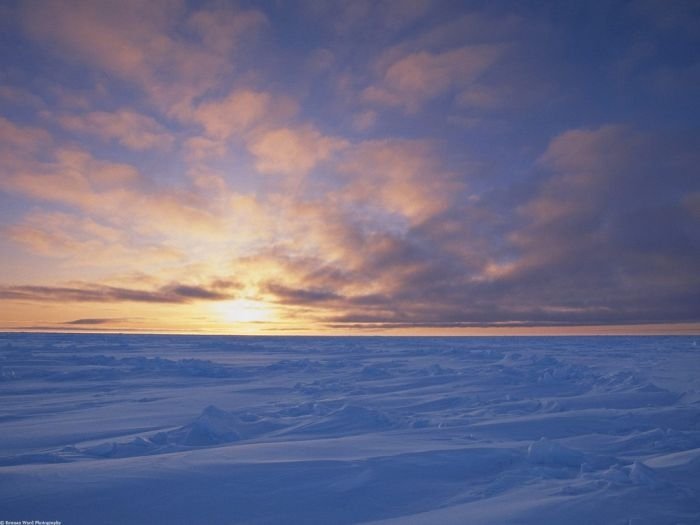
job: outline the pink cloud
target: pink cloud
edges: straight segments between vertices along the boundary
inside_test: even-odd
[[[458,94],[456,100],[457,105],[461,107],[468,108],[491,109],[498,108],[505,104],[508,99],[506,96],[506,90],[490,86],[476,85],[472,85]]]
[[[220,139],[227,139],[236,135],[241,135],[249,131],[254,127],[262,124],[289,119],[297,113],[298,107],[295,101],[285,96],[273,96],[267,92],[248,89],[238,89],[231,91],[224,99],[210,100],[202,103],[193,110],[190,118],[201,125],[209,137]]]
[[[218,140],[200,136],[195,136],[189,138],[184,141],[184,149],[186,158],[190,161],[195,163],[210,159],[216,159],[224,156],[227,150],[225,142]]]
[[[101,4],[86,1],[76,2],[53,1],[49,2],[27,2],[24,6],[24,22],[28,31],[37,38],[54,41],[70,52],[120,76],[141,82],[150,80],[152,66],[173,51],[173,41],[167,37],[162,37],[171,21],[181,10],[180,2],[166,1],[144,2],[128,1],[117,4]]]
[[[80,150],[63,148],[53,152],[52,162],[17,161],[16,170],[5,177],[0,182],[2,189],[49,202],[71,205],[95,217],[99,217],[144,235],[160,234],[169,237],[189,236],[199,238],[223,235],[223,222],[209,209],[215,207],[195,192],[182,190],[145,191],[145,181],[133,166],[96,159],[88,153]]]
[[[498,59],[503,50],[502,46],[487,44],[462,47],[438,53],[419,51],[398,58],[387,65],[383,71],[380,82],[365,89],[362,95],[366,101],[386,105],[402,107],[405,111],[414,112],[425,102],[453,88],[467,85],[475,80]]]
[[[128,232],[86,217],[63,213],[35,212],[25,217],[22,222],[6,228],[4,232],[9,239],[23,245],[31,251],[45,256],[62,259],[69,259],[71,266],[109,266],[120,264],[124,267],[143,267],[149,265],[177,262],[183,258],[182,253],[167,244],[142,242],[135,245],[130,242]]]
[[[342,191],[342,198],[355,204],[362,203],[376,209],[378,213],[396,214],[407,219],[409,223],[419,222],[449,206],[451,195],[457,188],[450,174],[440,164],[435,152],[429,143],[418,141],[382,140],[364,142],[349,150],[344,156],[339,168],[344,173],[349,175],[347,184]]]
[[[127,148],[140,151],[152,149],[166,150],[172,147],[175,138],[160,124],[152,118],[127,109],[123,109],[112,113],[99,111],[80,115],[64,115],[57,118],[63,127],[72,131],[98,136],[106,140],[115,140]]]
[[[52,163],[27,162],[19,166],[16,172],[7,176],[2,182],[3,189],[18,191],[34,198],[74,205],[85,208],[100,207],[101,196],[108,192],[114,197],[127,193],[124,185],[139,179],[138,172],[129,165],[102,161],[95,159],[89,154],[83,151],[74,149],[60,149],[55,152],[55,159]]]
[[[538,194],[520,207],[520,212],[531,220],[533,227],[543,228],[552,225],[562,224],[575,218],[589,216],[596,213],[596,208],[605,202],[600,195],[608,190],[610,173],[628,163],[629,146],[638,138],[629,130],[619,125],[609,125],[596,129],[576,129],[567,131],[553,138],[545,151],[538,160],[539,165],[553,173],[539,188]],[[521,232],[512,238],[520,244],[539,241],[531,235]]]
[[[187,25],[194,30],[200,37],[204,46],[213,53],[227,55],[236,47],[243,35],[255,35],[268,24],[268,19],[260,10],[247,10],[235,11],[231,9],[220,8],[212,10],[200,10],[193,13],[187,21]]]
[[[39,109],[45,107],[45,102],[39,97],[25,90],[7,85],[0,86],[0,99],[4,100],[16,106],[25,106]]]
[[[639,145],[640,136],[624,126],[618,125],[608,125],[595,129],[575,129],[564,132],[553,139],[547,149],[539,159],[539,163],[551,169],[572,174],[585,174],[606,173],[612,170],[622,162],[626,162],[631,150],[636,149]]]
[[[52,137],[45,130],[35,127],[18,125],[0,115],[0,148],[10,150],[15,154],[23,152],[27,153],[36,151],[40,147],[50,143]]]
[[[375,124],[377,120],[377,115],[376,111],[371,110],[367,110],[358,113],[353,117],[352,121],[352,125],[355,130],[360,131],[365,131],[372,128]]]
[[[277,128],[262,132],[253,138],[249,144],[249,150],[256,159],[256,168],[263,173],[273,173],[285,175],[305,175],[317,165],[328,159],[336,152],[348,146],[345,140],[322,135],[319,131],[309,125],[295,128]]]
[[[700,219],[700,191],[690,193],[684,197],[682,203],[684,208],[692,215],[697,219]]]
[[[312,17],[331,27],[339,35],[355,34],[368,31],[394,32],[403,28],[425,15],[433,4],[432,0],[403,0],[399,2],[388,0],[343,0],[334,2],[304,2],[303,6]]]
[[[240,38],[260,30],[264,25],[264,15],[257,11],[224,9],[217,11],[196,11],[185,18],[185,3],[177,0],[157,0],[149,2],[134,0],[112,3],[55,0],[50,2],[27,2],[22,4],[23,24],[29,34],[39,40],[50,42],[68,57],[81,60],[103,71],[138,85],[162,109],[174,116],[187,114],[194,98],[215,85],[223,75],[230,72],[233,64],[229,55]],[[185,37],[187,27],[199,38],[194,41]]]

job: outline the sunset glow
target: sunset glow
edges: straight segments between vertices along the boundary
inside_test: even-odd
[[[700,138],[697,108],[699,17],[692,4],[655,2],[583,3],[580,9],[558,3],[401,1],[333,2],[27,1],[3,3],[0,103],[0,330],[308,334],[700,333]]]
[[[225,301],[218,303],[214,307],[219,313],[223,322],[236,323],[268,322],[274,320],[275,316],[273,310],[263,302],[240,299],[242,300]]]

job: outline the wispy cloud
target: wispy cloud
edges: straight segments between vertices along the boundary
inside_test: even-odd
[[[308,126],[300,128],[279,128],[266,131],[261,133],[252,140],[249,147],[251,152],[256,159],[256,168],[261,173],[292,175],[305,175],[320,163],[330,158],[333,153],[347,146],[347,142],[341,139],[323,136],[314,128]]]
[[[193,99],[214,86],[215,79],[231,69],[231,54],[241,39],[262,29],[266,23],[266,17],[259,10],[241,10],[223,9],[212,11],[200,10],[187,14],[183,2],[164,0],[145,2],[134,0],[110,5],[86,1],[72,2],[55,0],[51,2],[26,2],[22,4],[21,19],[29,35],[38,40],[52,44],[58,52],[78,57],[95,67],[134,84],[145,91],[156,105],[171,114],[177,115],[187,108]],[[187,28],[199,37],[194,41],[186,39]]]
[[[167,150],[172,147],[175,138],[164,127],[152,118],[129,110],[120,110],[112,113],[102,111],[92,112],[82,115],[63,115],[58,118],[60,124],[68,130],[85,134],[98,136],[106,140],[113,139],[128,148],[139,151],[153,149]]]
[[[0,298],[23,301],[33,301],[107,303],[130,302],[178,304],[199,300],[208,300],[213,301],[231,299],[234,295],[215,289],[208,289],[201,286],[174,284],[170,284],[154,290],[143,290],[100,285],[89,285],[69,287],[24,285],[0,287]]]
[[[370,86],[364,90],[363,96],[367,101],[393,106],[398,106],[409,112],[415,112],[424,103],[447,91],[467,85],[473,81],[497,60],[502,51],[499,45],[484,44],[482,45],[467,46],[436,53],[421,51],[406,55],[389,64],[382,73],[379,84]]]
[[[68,325],[77,325],[86,326],[119,323],[127,322],[131,320],[130,318],[86,318],[84,319],[78,319],[65,322],[61,324]]]

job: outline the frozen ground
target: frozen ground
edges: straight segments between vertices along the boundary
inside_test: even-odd
[[[700,524],[700,350],[694,337],[483,338],[270,338],[0,334],[0,520],[60,520],[65,524],[387,524]]]

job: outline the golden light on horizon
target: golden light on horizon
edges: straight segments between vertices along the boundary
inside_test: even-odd
[[[214,307],[217,317],[224,322],[231,323],[267,322],[276,320],[277,316],[273,307],[266,302],[248,299],[237,299],[218,303]]]

